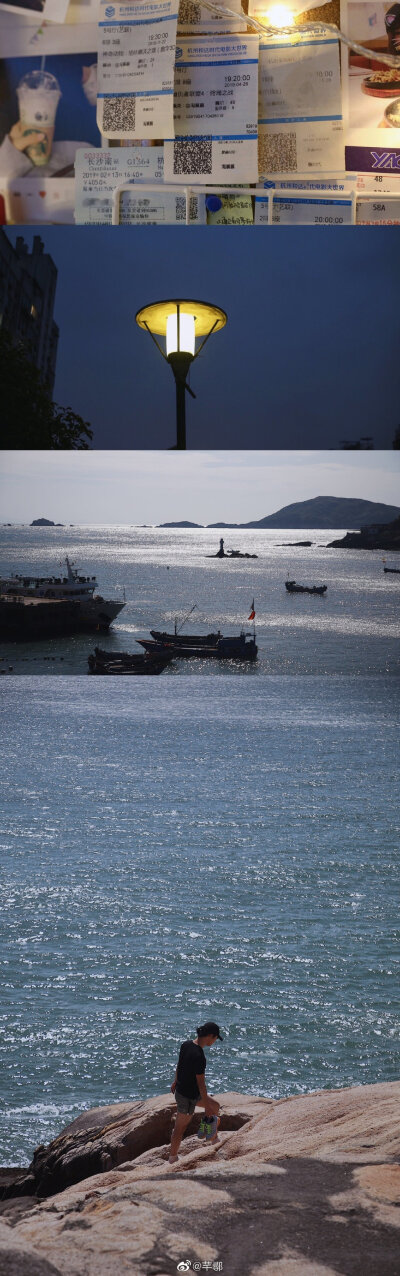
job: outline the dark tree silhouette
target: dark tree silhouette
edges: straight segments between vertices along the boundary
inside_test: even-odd
[[[49,391],[43,383],[39,371],[31,361],[22,343],[14,344],[8,332],[0,326],[0,448],[13,450],[26,449],[87,449],[93,436],[92,427],[69,408],[64,408],[52,401]]]

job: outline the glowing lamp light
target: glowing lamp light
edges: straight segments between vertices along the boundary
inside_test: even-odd
[[[183,313],[173,313],[167,317],[166,326],[166,348],[167,358],[176,353],[184,352],[189,354],[194,358],[195,350],[195,320],[193,315]]]
[[[184,300],[153,302],[136,313],[136,321],[140,327],[148,332],[163,358],[169,363],[175,379],[176,395],[177,449],[186,449],[186,393],[196,397],[186,380],[192,363],[199,355],[210,336],[224,327],[227,321],[227,315],[220,307],[204,302]],[[158,337],[165,338],[165,351],[159,341]]]
[[[266,18],[269,25],[277,29],[281,29],[292,26],[294,23],[294,12],[286,5],[277,4],[272,6],[266,13]]]

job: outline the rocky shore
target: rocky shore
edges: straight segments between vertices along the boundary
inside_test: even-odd
[[[329,543],[328,548],[334,547],[343,548],[361,549],[395,551],[400,550],[400,517],[387,524],[375,524],[363,527],[360,532],[349,532],[342,538]]]
[[[293,1097],[277,1101],[233,1093],[218,1095],[222,1112],[220,1144],[205,1146],[196,1137],[201,1111],[196,1112],[176,1164],[168,1165],[168,1146],[176,1104],[170,1094],[142,1102],[116,1104],[83,1113],[48,1146],[37,1149],[29,1169],[0,1171],[0,1276],[140,1276],[170,1276],[178,1270],[220,1272],[225,1276],[398,1276],[400,1269],[400,1081]]]

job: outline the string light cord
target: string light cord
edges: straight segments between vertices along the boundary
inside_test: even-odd
[[[247,14],[242,10],[236,12],[214,0],[201,0],[201,7],[225,17],[232,17],[235,21],[239,19],[260,35],[276,36],[312,34],[317,35],[330,32],[346,46],[353,51],[370,60],[385,64],[389,67],[400,69],[400,56],[369,49],[346,36],[335,24],[319,22],[315,23],[302,23],[300,27],[292,23],[278,29]]]

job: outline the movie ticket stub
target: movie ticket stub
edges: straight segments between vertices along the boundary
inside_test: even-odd
[[[132,0],[128,3],[109,4],[106,0],[100,0],[99,46],[98,65],[99,78],[97,108],[98,127],[104,137],[123,139],[159,139],[174,136],[173,113],[174,69],[177,21],[177,0]]]
[[[220,186],[238,183],[246,184],[257,181],[257,137],[246,139],[239,137],[233,138],[205,136],[178,138],[173,141],[166,141],[164,145],[164,176],[166,182],[188,183],[192,185],[213,183]]]
[[[274,173],[287,173],[341,171],[345,169],[338,41],[332,36],[313,37],[309,35],[284,36],[280,35],[260,40],[259,113],[259,174],[264,177]]]
[[[341,194],[346,193],[351,201],[355,188],[355,178],[345,174],[343,177],[333,176],[322,179],[308,179],[304,177],[286,180],[282,179],[269,179],[264,182],[262,187],[257,187],[257,193],[255,199],[255,216],[254,220],[256,225],[268,225],[271,219],[269,193],[275,190],[280,194],[286,191],[290,191],[291,195],[298,193],[302,196],[309,194],[324,195],[331,193]]]
[[[75,223],[80,224],[112,224],[112,200],[115,189],[120,185],[126,183],[156,182],[163,183],[163,146],[145,147],[140,146],[118,147],[95,150],[79,149],[76,154],[75,163]],[[126,201],[124,195],[121,195],[121,221],[123,220]]]
[[[208,38],[184,39],[178,42],[175,78],[174,111],[175,141],[169,140],[165,146],[165,180],[235,184],[239,182],[245,184],[257,180],[258,37],[233,36]]]
[[[296,178],[285,179],[280,176],[273,178],[266,179],[258,189],[269,190],[267,189],[294,190],[316,192],[349,192],[356,188],[356,176],[348,174],[342,176],[334,175],[315,178],[311,179],[302,174]]]
[[[272,192],[272,224],[291,225],[312,225],[329,226],[352,225],[354,220],[353,199],[344,197],[324,197],[316,195],[303,195],[288,192],[284,194]]]

